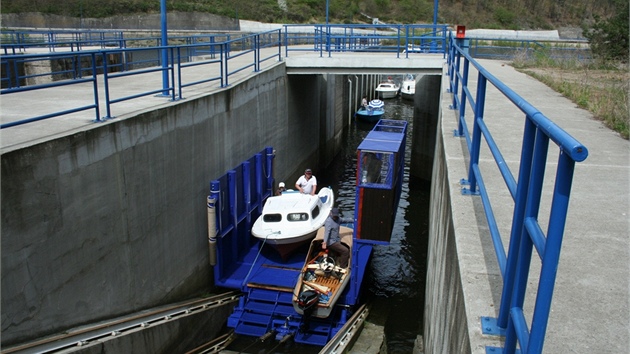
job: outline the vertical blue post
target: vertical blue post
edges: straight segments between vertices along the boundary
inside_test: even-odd
[[[538,131],[534,143],[534,150],[530,180],[525,211],[525,221],[529,218],[537,219],[539,211],[542,192],[548,147],[549,138]],[[525,298],[532,255],[533,245],[531,237],[523,228],[523,234],[521,238],[520,243],[516,269],[516,274],[513,292],[510,305],[511,309],[515,308],[522,309]],[[510,317],[508,323],[508,330],[506,334],[505,351],[507,354],[514,353],[516,348],[517,335],[514,324],[512,323],[515,319]],[[524,347],[528,343],[521,343],[521,348],[523,353],[529,353],[528,348]]]
[[[98,97],[98,92],[97,73],[96,54],[92,52],[91,56],[92,66],[92,74],[93,90],[93,94],[95,101],[95,105],[96,117],[95,122],[97,122],[101,121],[100,116],[100,105]],[[105,74],[104,77],[106,76]]]
[[[168,66],[168,54],[166,48],[161,49],[161,56],[162,66],[163,70],[162,73],[163,91],[161,95],[168,96],[169,79],[167,70]],[[167,32],[167,23],[166,4],[166,0],[161,0],[161,46],[164,47],[168,45]]]
[[[460,102],[459,110],[458,129],[458,136],[464,136],[463,120],[465,119],[466,101],[467,96],[466,95],[466,91],[468,83],[469,67],[469,61],[465,59],[464,64],[464,69],[462,79],[462,88]],[[453,93],[456,95],[458,92]]]
[[[330,51],[330,37],[329,18],[329,0],[326,0],[326,50],[329,51]]]
[[[481,133],[480,127],[477,121],[483,119],[485,104],[486,85],[487,81],[486,77],[479,73],[475,106],[474,114],[472,143],[470,149],[470,160],[468,181],[470,185],[470,194],[477,194],[477,183],[474,171],[474,166],[478,165],[480,153]]]
[[[232,236],[230,240],[230,244],[231,254],[235,256],[238,255],[238,210],[237,187],[237,175],[235,170],[231,170],[227,172],[228,182],[228,194],[229,206],[232,228],[233,226]]]
[[[433,39],[431,43],[431,49],[430,49],[432,53],[435,52],[436,48],[437,32],[437,22],[438,10],[439,0],[434,0],[434,4],[433,23]]]
[[[561,152],[559,158],[554,194],[549,220],[550,220],[547,232],[547,240],[544,254],[541,256],[542,262],[539,285],[532,321],[529,350],[530,353],[538,353],[542,352],[554,288],[564,231],[570,196],[575,162],[565,153]]]
[[[273,185],[274,181],[273,168],[273,161],[275,157],[275,153],[272,147],[265,147],[266,155],[266,167],[265,171],[266,173],[264,177],[266,178],[266,191],[263,193],[266,195],[273,195]]]
[[[527,199],[527,189],[530,181],[534,147],[534,143],[536,136],[536,126],[529,117],[525,122],[523,138],[522,151],[520,160],[519,175],[513,215],[510,239],[503,285],[501,302],[497,324],[501,328],[507,328],[510,309],[510,303],[514,286],[514,280],[516,272],[517,260],[523,227],[525,210]]]
[[[266,163],[266,160],[263,160],[263,154],[259,153],[255,155],[255,178],[256,190],[255,190],[257,202],[257,213],[260,214],[262,213],[264,192],[263,191],[263,172],[265,168],[263,164]],[[266,186],[266,180],[265,183]]]
[[[243,199],[245,211],[245,225],[252,225],[251,220],[251,184],[252,178],[256,178],[255,172],[252,177],[251,168],[251,164],[249,160],[243,162],[242,166],[242,170],[243,176],[242,175],[243,185]],[[249,228],[244,232],[245,236],[240,242],[244,245],[245,248],[249,248],[251,246],[249,242],[251,238],[249,237],[250,233],[250,229]],[[243,236],[239,233],[239,239]]]

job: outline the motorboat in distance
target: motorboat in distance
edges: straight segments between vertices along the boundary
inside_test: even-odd
[[[389,81],[379,83],[379,84],[375,90],[379,98],[386,99],[398,97],[397,96],[400,89],[400,86],[391,80],[387,80]]]
[[[402,98],[404,99],[411,100],[413,101],[414,99],[416,83],[414,76],[410,74],[406,74],[404,80],[403,80],[400,92]]]
[[[318,229],[322,227],[334,204],[334,194],[332,188],[324,187],[315,195],[303,194],[298,191],[292,190],[283,191],[281,195],[269,197],[265,203],[260,217],[254,222],[251,232],[253,236],[275,248],[283,258],[287,257],[297,248],[314,237]]]

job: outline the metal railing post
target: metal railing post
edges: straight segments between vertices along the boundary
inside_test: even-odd
[[[468,175],[469,191],[470,194],[477,194],[477,179],[473,168],[478,165],[480,152],[481,136],[481,130],[478,121],[483,120],[487,79],[480,72],[478,79],[473,126],[473,134],[470,155],[470,162]]]
[[[99,122],[101,121],[100,114],[100,104],[98,94],[97,70],[96,61],[96,53],[91,53],[92,68],[93,90],[93,94],[95,105],[95,116],[96,114],[95,122]]]

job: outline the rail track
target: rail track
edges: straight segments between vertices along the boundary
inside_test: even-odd
[[[240,298],[241,292],[232,291],[211,297],[184,302],[124,317],[105,323],[84,327],[78,330],[49,337],[2,350],[2,354],[10,354],[17,353],[21,354],[34,353],[52,353],[78,346],[84,346],[107,337],[124,335],[132,331],[140,330],[166,322],[175,320],[181,317],[218,307],[236,301]]]

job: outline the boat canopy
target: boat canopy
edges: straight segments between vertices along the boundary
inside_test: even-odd
[[[379,109],[384,107],[384,103],[383,101],[378,99],[374,99],[369,102],[368,107],[374,109]]]

